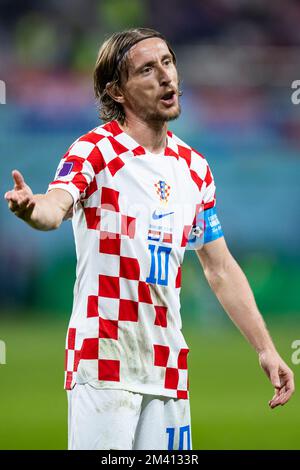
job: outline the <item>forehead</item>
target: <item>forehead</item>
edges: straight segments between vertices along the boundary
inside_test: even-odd
[[[168,47],[164,40],[157,38],[149,38],[141,41],[136,44],[129,50],[128,55],[130,65],[134,67],[138,67],[140,65],[145,62],[156,60],[167,54],[170,54]]]

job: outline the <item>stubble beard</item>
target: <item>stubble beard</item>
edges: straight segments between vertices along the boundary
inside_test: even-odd
[[[143,115],[144,113],[143,119],[147,122],[153,122],[155,123],[162,122],[162,123],[170,121],[175,120],[180,116],[181,112],[181,107],[179,102],[177,106],[174,110],[166,110],[165,112],[161,111],[144,112]]]
[[[170,111],[172,112],[164,113],[160,113],[161,116],[166,118],[164,119],[167,121],[169,121],[176,120],[180,115],[181,111],[181,107],[179,103],[178,103],[177,107],[173,110]]]

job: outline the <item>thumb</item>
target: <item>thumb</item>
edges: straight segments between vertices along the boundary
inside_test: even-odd
[[[17,170],[13,170],[12,173],[12,174],[14,181],[15,185],[15,189],[23,189],[25,186],[25,182],[23,177],[21,173]]]
[[[275,388],[280,389],[281,387],[280,379],[279,377],[278,370],[276,369],[274,369],[270,371],[270,379],[272,384]]]

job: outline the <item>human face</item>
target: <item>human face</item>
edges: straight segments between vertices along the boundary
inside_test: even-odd
[[[177,70],[170,52],[166,43],[161,38],[150,38],[141,41],[134,45],[128,52],[128,80],[122,85],[123,97],[124,100],[123,105],[126,116],[132,115],[147,122],[154,121],[163,122],[178,118],[180,111],[180,107],[178,97],[178,77]]]

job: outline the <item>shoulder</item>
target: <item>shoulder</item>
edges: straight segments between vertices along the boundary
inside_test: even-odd
[[[78,144],[87,148],[92,148],[92,146],[101,154],[104,159],[109,161],[117,156],[127,152],[132,146],[131,141],[121,129],[116,121],[111,121],[93,129],[76,140],[74,145],[78,146]]]
[[[209,165],[204,155],[194,148],[185,142],[172,132],[168,130],[168,136],[173,144],[173,149],[176,145],[176,150],[180,158],[184,159],[187,165],[190,170],[192,178],[195,179],[197,174],[201,179],[205,179],[208,172],[210,173]]]
[[[115,139],[119,132],[118,129],[114,125],[114,121],[98,126],[90,130],[86,133],[78,137],[69,147],[65,157],[77,157],[82,159],[89,160],[94,157],[94,158],[99,159],[99,156],[104,157],[109,153],[115,151],[113,143],[114,143]]]
[[[101,142],[114,135],[108,124],[104,124],[94,128],[86,133],[80,136],[71,144],[63,157],[62,156],[64,162],[69,162],[68,164],[77,171],[82,171],[83,166],[88,167],[97,174],[98,173],[105,168],[106,164],[101,147]]]
[[[78,143],[82,142],[84,143],[88,143],[94,146],[98,144],[102,139],[110,137],[114,137],[115,134],[113,130],[113,122],[109,122],[111,123],[104,124],[96,127],[84,134],[79,137],[74,141],[70,147],[71,148]]]
[[[168,131],[168,136],[171,141],[177,146],[178,150],[178,155],[183,158],[185,158],[189,166],[193,158],[195,161],[199,160],[203,162],[206,162],[206,159],[204,155],[181,139],[171,131]]]

